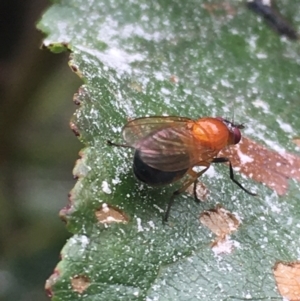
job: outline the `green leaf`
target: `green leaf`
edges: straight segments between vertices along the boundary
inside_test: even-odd
[[[177,196],[167,225],[162,224],[162,213],[171,194],[179,184],[158,188],[143,185],[134,178],[131,169],[133,153],[129,150],[107,146],[106,140],[122,143],[121,130],[127,119],[150,115],[178,115],[196,119],[202,116],[222,116],[242,122],[247,126],[243,134],[271,149],[288,151],[299,154],[299,150],[292,142],[292,138],[300,133],[299,45],[277,35],[241,2],[228,1],[227,5],[197,1],[109,1],[57,0],[44,15],[38,27],[47,34],[44,44],[57,52],[66,47],[72,50],[70,66],[82,77],[84,83],[75,98],[80,105],[72,120],[72,127],[86,147],[82,152],[82,157],[73,171],[79,179],[70,195],[70,205],[60,213],[67,222],[67,227],[74,235],[63,248],[62,258],[46,287],[55,301],[62,300],[163,300],[242,300],[246,299],[265,300],[279,297],[271,269],[277,260],[293,261],[299,258],[300,214],[299,183],[291,180],[287,195],[281,197],[263,185],[246,178],[241,181],[246,188],[259,193],[258,197],[250,197],[230,181],[227,166],[214,166],[201,178],[210,191],[208,202],[196,204],[188,194]],[[215,255],[209,246],[213,236],[199,221],[200,212],[213,207],[218,203],[242,218],[242,225],[232,237],[238,246],[229,254]],[[95,215],[106,204],[129,219],[128,223],[111,223],[107,225],[99,223]],[[281,8],[299,28],[300,12],[297,2],[283,1]],[[72,280],[80,278],[87,286],[80,289]],[[240,181],[242,176],[236,172],[236,178]]]

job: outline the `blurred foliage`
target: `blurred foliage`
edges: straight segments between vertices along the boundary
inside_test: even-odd
[[[73,94],[81,81],[67,67],[68,53],[57,56],[40,48],[43,36],[36,29],[34,25],[49,2],[45,0],[21,0],[13,1],[5,0],[0,3],[0,135],[0,283],[0,301],[17,300],[24,301],[39,300],[48,300],[44,291],[44,281],[52,271],[62,245],[68,235],[63,224],[58,217],[58,210],[66,204],[68,192],[74,184],[71,172],[79,150],[80,144],[69,129],[68,121],[74,110],[72,100]]]

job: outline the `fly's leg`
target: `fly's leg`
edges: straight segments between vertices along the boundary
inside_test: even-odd
[[[200,203],[200,199],[198,198],[196,189],[197,189],[198,178],[194,181],[193,188],[194,199],[196,203]]]
[[[197,195],[197,191],[196,190],[198,181],[198,177],[202,174],[206,171],[208,167],[205,170],[200,172],[201,174],[199,175],[200,174],[196,172],[191,169],[187,171],[188,175],[192,178],[190,179],[195,179],[193,185],[193,191],[194,199],[196,203],[200,203],[200,200]]]
[[[111,142],[113,141],[107,140],[107,144],[110,146],[113,146],[126,148],[130,148],[134,149],[134,147],[124,144],[119,144]]]
[[[177,196],[183,192],[193,183],[194,183],[194,188],[195,202],[199,201],[199,200],[196,195],[196,184],[199,177],[206,172],[210,165],[210,163],[206,162],[199,162],[198,166],[201,166],[206,167],[203,170],[197,173],[191,169],[188,171],[188,175],[190,176],[183,184],[179,189],[174,192],[173,193],[167,205],[167,207],[163,218],[163,222],[167,222],[170,212],[172,206],[174,202],[176,196]]]
[[[232,166],[231,162],[228,158],[224,157],[219,157],[221,158],[214,158],[211,163],[223,163],[227,162],[229,163],[230,179],[243,190],[250,195],[254,196],[258,195],[256,194],[251,192],[242,186],[234,177],[233,169]]]

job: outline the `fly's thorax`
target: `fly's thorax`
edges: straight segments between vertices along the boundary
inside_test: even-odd
[[[220,150],[231,143],[229,143],[230,137],[230,133],[227,126],[220,120],[216,118],[206,117],[207,118],[202,118],[194,122],[192,130],[194,136],[196,140],[200,143],[205,145],[213,150]]]

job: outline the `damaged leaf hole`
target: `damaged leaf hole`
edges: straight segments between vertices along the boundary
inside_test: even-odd
[[[196,190],[195,188],[197,198],[201,201],[206,201],[209,195],[209,190],[206,186],[205,184],[200,181],[198,181],[196,185]],[[186,192],[193,196],[194,194],[194,185],[190,185],[187,189]]]
[[[95,211],[95,215],[97,219],[98,222],[102,224],[121,223],[128,223],[129,219],[125,213],[119,209],[110,205],[103,203],[101,208]]]
[[[69,61],[69,66],[73,72],[77,75],[78,75],[79,78],[83,78],[83,74],[82,73],[76,65],[71,61]]]
[[[277,262],[273,268],[273,272],[276,282],[278,290],[282,297],[290,301],[300,301],[300,261],[291,262],[290,263],[284,262]]]
[[[77,126],[74,122],[71,121],[70,123],[70,127],[73,132],[74,133],[76,137],[80,136],[79,130]]]
[[[71,283],[73,291],[77,292],[77,293],[81,294],[91,285],[90,280],[87,276],[83,275],[77,275],[72,278],[71,279]]]
[[[200,215],[200,222],[209,229],[217,236],[213,242],[212,242],[211,246],[215,254],[226,253],[231,253],[234,246],[234,241],[230,240],[229,235],[237,230],[240,224],[240,220],[233,214],[229,211],[224,208],[219,204],[214,208],[206,211],[203,211]]]

